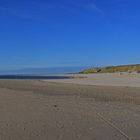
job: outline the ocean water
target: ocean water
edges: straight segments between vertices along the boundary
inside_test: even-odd
[[[1,75],[0,78],[1,79],[13,80],[11,79],[20,80],[44,80],[47,79],[45,80],[50,79],[69,79],[73,77],[69,76],[45,76],[41,75],[43,76],[29,75]]]

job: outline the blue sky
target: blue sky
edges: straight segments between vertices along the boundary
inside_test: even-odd
[[[139,10],[140,0],[68,0],[0,0],[0,70],[7,70],[37,67],[53,67],[88,66],[99,66],[125,64],[140,63],[140,54],[139,56],[140,48],[140,8]]]

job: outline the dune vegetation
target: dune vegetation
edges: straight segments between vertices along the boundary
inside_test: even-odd
[[[135,64],[137,65],[124,65],[114,66],[102,67],[94,68],[86,69],[80,72],[81,73],[85,74],[96,73],[109,73],[124,72],[132,73],[135,72],[140,73],[140,64]]]

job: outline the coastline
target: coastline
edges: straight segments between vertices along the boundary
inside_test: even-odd
[[[121,73],[123,74],[117,73],[104,73],[100,74],[69,74],[59,75],[62,76],[70,76],[74,78],[66,79],[58,79],[42,80],[45,81],[61,83],[67,83],[83,85],[89,85],[106,86],[114,86],[131,87],[140,87],[140,74],[132,73],[131,74],[127,73]]]

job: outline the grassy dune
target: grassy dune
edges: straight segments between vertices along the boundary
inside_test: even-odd
[[[85,74],[94,73],[108,73],[123,72],[129,72],[130,73],[135,72],[140,73],[140,64],[135,64],[137,65],[126,65],[112,66],[98,68],[94,68],[86,69],[80,72],[81,73]]]

